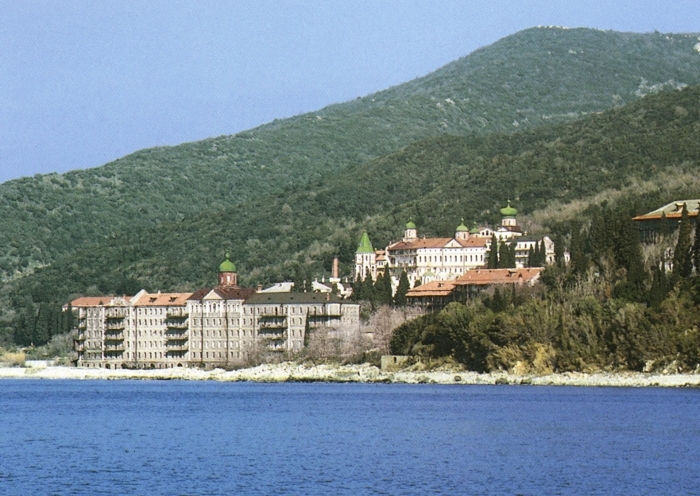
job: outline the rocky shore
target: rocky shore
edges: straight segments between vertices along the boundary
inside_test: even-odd
[[[288,362],[274,365],[262,365],[252,368],[227,371],[220,369],[209,370],[193,369],[125,370],[94,369],[54,366],[24,368],[16,367],[0,368],[0,379],[130,380],[213,380],[225,382],[247,381],[252,382],[335,382],[382,383],[476,385],[490,384],[617,387],[700,387],[700,374],[658,374],[627,372],[623,373],[564,373],[539,376],[498,373],[482,374],[445,368],[428,371],[411,371],[407,370],[383,371],[373,365],[307,365]]]

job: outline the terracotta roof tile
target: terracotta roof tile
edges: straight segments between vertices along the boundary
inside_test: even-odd
[[[453,281],[432,281],[421,285],[408,291],[406,296],[414,298],[417,297],[447,296],[453,291],[456,285],[456,281],[452,280]]]
[[[528,283],[537,279],[541,272],[542,268],[521,268],[517,269],[478,269],[470,270],[455,280],[455,285],[480,285],[507,284],[517,282]]]
[[[186,301],[193,293],[157,293],[153,294],[145,293],[134,304],[134,306],[184,306]]]

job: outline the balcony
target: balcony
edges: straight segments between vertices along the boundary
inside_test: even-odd
[[[166,309],[166,318],[186,318],[190,315],[189,314],[186,308],[170,308]]]
[[[190,349],[186,343],[171,344],[169,341],[166,345],[166,353],[177,353],[186,352]]]
[[[264,329],[286,329],[288,326],[287,319],[284,317],[278,317],[277,319],[271,320],[261,320],[259,323],[259,329],[263,330]]]
[[[167,334],[166,336],[167,342],[172,342],[176,343],[177,342],[186,341],[189,339],[189,335],[188,331],[183,333],[175,334]]]
[[[283,333],[267,334],[260,333],[260,337],[263,342],[269,345],[277,345],[287,340],[287,332],[281,332]]]
[[[129,316],[129,311],[125,308],[108,308],[105,312],[105,319],[110,320],[119,320]]]
[[[106,330],[109,331],[119,331],[125,329],[125,323],[123,322],[118,322],[108,321],[106,325]]]
[[[166,320],[166,325],[168,329],[179,330],[187,330],[189,326],[188,322],[186,321],[176,321]]]
[[[125,351],[125,347],[123,343],[121,344],[109,345],[105,345],[104,348],[104,352],[107,353],[120,353]]]
[[[117,333],[105,333],[104,340],[105,342],[112,341],[122,341],[125,339],[124,334],[123,332],[119,332]]]

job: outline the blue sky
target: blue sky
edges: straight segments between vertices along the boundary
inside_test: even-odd
[[[642,32],[700,32],[700,1],[607,0],[535,1],[531,0],[393,1],[296,1],[270,0],[193,2],[172,0],[65,1],[0,0],[0,130],[0,183],[15,177],[98,166],[142,148],[176,144],[241,131],[278,118],[283,118],[365,95],[418,77],[505,36],[535,25],[554,25]]]

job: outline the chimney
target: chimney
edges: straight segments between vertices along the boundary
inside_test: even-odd
[[[332,270],[332,278],[334,279],[338,279],[339,275],[339,261],[338,257],[335,257],[333,261]]]
[[[257,292],[261,292],[263,288],[263,285],[259,283],[257,286]]]

